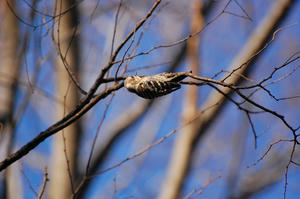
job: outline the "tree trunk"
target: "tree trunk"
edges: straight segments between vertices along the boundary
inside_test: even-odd
[[[20,57],[18,57],[19,51],[19,31],[16,17],[15,17],[5,1],[0,3],[0,9],[2,24],[0,35],[0,77],[4,80],[5,84],[0,86],[0,122],[3,127],[3,129],[0,135],[0,151],[4,152],[0,155],[2,159],[8,155],[11,151],[13,147],[14,129],[13,121],[13,117],[15,98],[19,76],[20,66]],[[5,182],[3,193],[3,198],[19,198],[22,191],[18,192],[15,191],[16,187],[20,189],[21,182],[19,174],[18,165],[15,165],[8,168],[5,173]],[[11,9],[15,9],[15,4],[13,0],[8,2],[11,8]]]
[[[59,99],[65,103],[62,105],[58,103],[56,108],[57,112],[57,119],[61,119],[65,114],[69,112],[78,104],[79,94],[77,89],[71,80],[70,76],[67,71],[66,67],[70,70],[75,79],[79,73],[78,72],[79,59],[78,36],[74,34],[74,29],[75,31],[78,24],[78,14],[77,7],[75,6],[67,12],[67,14],[61,16],[56,24],[54,32],[54,36],[58,51],[57,63],[56,67],[57,71],[57,94]],[[80,123],[77,122],[69,126],[53,137],[51,165],[50,170],[49,194],[49,198],[55,199],[60,198],[70,198],[73,192],[74,186],[73,184],[77,174],[77,157],[79,146],[79,142],[81,131]],[[62,1],[57,1],[56,14],[58,14],[70,8],[75,2],[71,0],[64,0]]]

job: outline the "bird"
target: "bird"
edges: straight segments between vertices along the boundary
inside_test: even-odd
[[[134,93],[139,96],[146,99],[151,99],[166,95],[175,91],[181,88],[181,86],[179,82],[181,81],[189,75],[192,71],[191,71],[186,72],[168,73],[166,72],[157,74],[150,76],[144,76],[134,75],[126,77],[124,83],[124,87],[130,92]]]

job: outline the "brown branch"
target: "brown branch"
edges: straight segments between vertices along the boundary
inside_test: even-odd
[[[91,174],[88,176],[84,176],[83,178],[77,187],[75,193],[81,189],[84,184],[93,178],[106,172],[118,167],[122,165],[128,161],[142,155],[152,148],[163,142],[169,137],[176,133],[179,130],[190,124],[192,122],[196,120],[201,115],[215,106],[216,105],[211,105],[213,106],[207,107],[196,115],[196,116],[186,123],[182,125],[170,132],[166,135],[150,145],[147,146],[143,149],[134,154],[115,164],[107,168],[100,171],[96,171]],[[76,198],[75,195],[74,198]]]
[[[103,164],[111,149],[119,138],[123,135],[125,131],[141,119],[144,114],[151,108],[155,101],[149,100],[137,107],[135,106],[131,107],[118,118],[115,121],[113,125],[117,127],[109,133],[109,137],[100,145],[96,151],[94,160],[91,165],[90,173],[95,173],[99,167]],[[186,51],[186,45],[182,45],[178,52],[175,53],[174,58],[174,62],[173,60],[167,71],[174,72],[179,65],[182,59],[184,59]],[[78,194],[77,198],[82,198],[92,180],[87,180],[83,173],[81,174],[82,178],[79,184],[83,184]],[[103,79],[104,82],[112,82],[116,79],[112,78]],[[117,77],[117,81],[125,79],[127,77]],[[130,112],[131,117],[129,118],[127,117]],[[159,12],[161,10],[160,6]],[[149,20],[148,24],[151,22]],[[140,39],[142,35],[140,35]],[[143,30],[144,31],[145,27]],[[137,103],[132,103],[135,104]]]
[[[201,33],[210,25],[214,22],[221,16],[224,14],[225,10],[229,5],[229,3],[233,0],[229,0],[223,10],[216,16],[208,22],[198,31],[192,33],[188,35],[181,39],[171,43],[163,45],[155,46],[148,50],[125,58],[125,62],[126,60],[130,60],[136,57],[149,54],[153,51],[154,51],[161,48],[167,48],[179,45],[180,44],[185,44],[190,38],[198,36]],[[119,63],[123,60],[114,60],[112,63],[114,64]]]
[[[63,128],[62,133],[62,135],[61,133],[63,144],[63,149],[66,162],[68,176],[69,178],[71,190],[72,193],[74,193],[74,185],[73,180],[72,171],[71,167],[73,167],[73,160],[70,164],[70,158],[69,160],[67,149],[67,145],[66,141],[65,132]],[[70,101],[67,97],[70,91],[72,93],[71,82],[69,82],[67,88],[66,92],[64,96],[63,117],[66,113],[66,103],[70,102]],[[71,132],[77,134],[80,132]],[[58,163],[54,161],[53,161],[54,164]],[[55,176],[54,178],[51,178],[55,180],[56,180]],[[59,155],[54,153],[53,155]],[[56,166],[55,164],[54,168],[55,170],[55,166]],[[55,189],[56,187],[52,188]],[[65,80],[60,80],[63,81]],[[70,99],[73,100],[75,99]],[[75,143],[70,143],[73,144]],[[63,189],[66,190],[68,189]],[[72,156],[71,158],[73,158]]]
[[[66,162],[67,167],[67,171],[70,183],[70,185],[72,193],[74,193],[74,186],[72,173],[71,169],[70,160],[69,161],[67,150],[66,139],[64,130],[62,130],[62,134],[60,135],[62,135],[63,145],[63,149]]]
[[[294,162],[296,161],[291,160],[290,162],[297,166],[300,166],[300,163]]]
[[[41,190],[38,196],[38,199],[42,199],[44,193],[46,188],[47,182],[49,181],[48,177],[48,173],[47,168],[46,166],[44,173],[44,175],[43,184]]]
[[[288,163],[286,166],[285,172],[284,189],[283,195],[284,199],[286,199],[286,195],[288,182],[288,171],[292,160],[295,152],[296,144],[298,142],[294,142],[292,147]]]
[[[205,184],[200,188],[196,188],[191,192],[184,197],[183,199],[190,199],[194,198],[198,196],[202,193],[204,189],[206,189],[209,185],[222,177],[220,173],[219,175],[213,178],[209,178]]]
[[[88,176],[84,176],[83,180],[81,182],[76,189],[75,193],[79,192],[79,191],[84,184],[87,180],[91,180],[92,178],[102,174],[113,169],[118,167],[122,165],[128,161],[133,159],[143,154],[152,148],[166,140],[169,137],[175,133],[178,129],[178,128],[170,132],[165,136],[160,139],[152,144],[148,146],[136,153],[115,164],[107,168],[97,172]]]
[[[274,155],[265,160],[265,164],[261,166],[258,170],[254,171],[242,176],[242,179],[238,182],[239,186],[238,185],[239,190],[236,191],[236,194],[232,194],[229,198],[234,199],[242,199],[249,198],[253,195],[276,183],[284,177],[284,189],[283,198],[286,198],[288,168],[293,161],[292,159],[295,153],[295,149],[296,143],[292,140],[281,139],[272,143],[262,157],[264,157],[265,154],[270,152],[270,148],[275,145],[279,143],[287,141],[292,142],[293,146],[291,148],[290,154],[287,158],[288,149],[281,152],[278,151],[272,152],[277,155]],[[284,168],[286,170],[283,172]],[[244,174],[246,172],[241,172]]]
[[[246,19],[250,21],[254,21],[252,19],[246,11],[240,4],[237,0],[233,0],[233,1],[240,9],[245,15],[246,16],[241,16],[231,12],[227,11],[224,12],[230,14],[231,14],[231,15],[239,17]]]
[[[154,19],[154,18],[158,16],[158,15],[165,6],[168,5],[168,2],[164,4],[156,11],[158,12],[154,13],[145,25],[143,29],[140,32],[139,36],[135,45],[131,52],[129,53],[127,57],[133,56],[141,42],[144,35],[146,31],[147,30]],[[125,73],[126,72],[130,72],[127,69],[129,64],[131,60],[132,59],[128,59],[127,61],[126,59],[126,65],[125,65],[121,75],[122,77]],[[123,56],[122,58],[123,62],[122,60],[121,65],[125,60],[125,56]],[[118,67],[119,68],[120,64]],[[115,76],[116,78],[116,75]]]
[[[134,106],[127,109],[120,117],[115,120],[113,124],[116,128],[109,133],[109,137],[99,146],[97,148],[94,157],[95,157],[90,166],[89,173],[93,173],[97,172],[97,170],[104,162],[104,161],[117,140],[121,137],[124,132],[138,121],[152,106],[154,101],[153,100],[149,100],[142,104],[138,107]],[[86,177],[85,173],[83,173],[79,176],[81,176],[80,183],[78,184],[83,184],[80,189],[78,193],[78,198],[82,198],[88,187],[88,186],[91,181],[87,180]],[[130,118],[129,119],[128,114],[130,114]]]
[[[13,81],[17,82],[19,86],[21,86],[25,88],[25,90],[28,86],[28,84],[24,81],[14,78],[8,74],[0,72],[0,84],[5,85],[3,86],[8,87],[12,86],[10,81],[9,78],[13,78]],[[34,90],[35,88],[36,93],[46,98],[47,99],[53,100],[55,102],[59,104],[63,104],[63,100],[61,100],[54,96],[49,92],[45,90],[44,90],[36,85],[35,84]],[[17,121],[21,118],[23,111],[24,107],[25,109],[26,103],[23,101],[16,112],[15,121]],[[30,96],[25,96],[25,101],[29,100],[29,98]],[[28,95],[29,95],[30,90],[27,90]],[[34,76],[31,81],[34,82]],[[110,79],[107,81],[111,82]],[[6,78],[9,80],[4,80]]]
[[[176,133],[179,128],[177,128],[170,132],[166,135],[157,141],[152,144],[148,146],[136,153],[117,163],[107,168],[97,172],[93,174],[88,176],[87,178],[90,179],[97,176],[102,174],[113,169],[118,167],[130,160],[131,160],[139,156],[144,154],[146,152],[150,150],[150,149],[163,142],[169,137],[175,133]]]
[[[36,196],[38,196],[38,194],[35,189],[34,189],[32,184],[29,178],[26,174],[24,170],[24,168],[22,162],[20,162],[19,166],[20,164],[20,170],[23,175],[24,176],[27,183],[30,189],[34,194]]]
[[[108,171],[120,166],[128,161],[137,157],[143,154],[148,151],[152,148],[163,142],[169,137],[176,133],[179,130],[185,127],[190,124],[198,118],[199,118],[200,114],[195,115],[193,118],[177,128],[176,128],[155,142],[148,146],[147,146],[141,150],[134,154],[115,164],[107,168],[97,172],[91,175],[87,176],[88,179],[90,179],[97,176],[102,174]],[[207,111],[209,109],[208,107]]]
[[[289,153],[288,148],[282,152],[279,150],[273,152],[273,156],[268,157],[265,161],[263,165],[262,165],[254,171],[251,171],[247,173],[247,169],[241,172],[241,177],[238,182],[237,187],[234,188],[235,192],[231,194],[228,198],[233,199],[243,199],[252,198],[252,196],[275,184],[275,183],[279,183],[282,178],[284,178],[284,174],[285,174],[284,170],[288,161],[287,153]]]
[[[237,87],[230,84],[225,83],[221,81],[211,79],[198,76],[194,75],[189,75],[190,77],[204,81],[205,83],[206,84],[214,88],[215,89],[225,97],[237,105],[240,109],[245,110],[245,109],[240,106],[239,103],[235,102],[232,98],[228,98],[229,94],[214,86],[210,83],[214,83],[220,85],[233,91],[246,101],[258,108],[273,115],[281,120],[285,125],[287,127],[290,129],[294,136],[294,139],[298,144],[296,132],[299,128],[294,128],[285,120],[283,115],[281,115],[274,111],[262,105],[257,103],[249,98],[249,96],[245,96],[245,95],[241,93],[240,89],[244,87]],[[203,85],[204,83],[190,82],[181,82],[185,84]],[[259,84],[254,85],[256,86],[251,86],[251,88],[257,87],[264,88]],[[249,89],[249,86],[245,88]],[[247,110],[246,110],[246,112],[251,112]]]
[[[251,119],[250,113],[248,112],[246,112],[247,118],[250,124],[252,131],[254,139],[254,148],[257,149],[257,134],[255,130],[254,124]]]
[[[297,138],[297,137],[296,133],[297,129],[292,127],[284,118],[284,116],[279,114],[276,112],[261,105],[255,102],[244,95],[238,90],[236,88],[236,93],[240,96],[246,101],[260,109],[273,115],[280,119],[285,125],[287,127],[291,130],[294,136],[294,139],[296,143],[298,143]]]
[[[282,142],[294,142],[294,140],[292,139],[280,139],[270,144],[269,146],[262,156],[252,164],[247,166],[246,168],[249,168],[256,165],[262,160],[263,160],[270,151],[274,145],[275,145]]]
[[[45,13],[42,12],[36,9],[35,8],[34,6],[29,4],[28,2],[24,0],[25,3],[31,8],[33,12],[39,14],[43,16],[49,17],[52,18],[42,23],[35,25],[34,26],[32,22],[32,24],[26,21],[16,13],[16,12],[12,7],[9,2],[9,0],[6,0],[6,3],[9,8],[16,18],[22,23],[34,29],[34,30],[42,26],[47,25],[52,21],[54,21],[53,23],[57,22],[54,20],[58,17],[62,16],[66,14],[72,9],[80,5],[85,0],[80,0],[74,3],[68,8],[67,8],[58,14],[56,15],[52,15]]]
[[[105,106],[105,110],[104,111],[100,122],[97,128],[97,130],[94,138],[93,141],[89,156],[88,161],[86,166],[86,170],[85,175],[87,176],[89,174],[89,170],[90,164],[93,154],[96,143],[98,137],[103,123],[107,113],[108,109],[111,104],[112,100],[114,96],[114,93],[113,93],[110,98],[108,102]]]
[[[208,96],[205,103],[200,107],[207,107],[213,104],[218,104],[204,114],[198,119],[194,122],[197,124],[197,133],[194,138],[191,142],[191,147],[183,149],[186,150],[190,150],[193,152],[202,136],[207,133],[208,128],[217,117],[220,112],[224,107],[227,100],[227,96],[230,96],[234,91],[232,87],[239,84],[242,79],[240,76],[232,76],[233,73],[237,71],[241,74],[246,75],[252,65],[254,60],[258,58],[262,53],[263,47],[267,40],[269,36],[271,36],[274,29],[282,20],[286,15],[288,9],[294,1],[290,0],[282,0],[273,4],[273,5],[269,12],[266,16],[253,32],[246,43],[242,49],[233,61],[230,68],[228,70],[233,72],[222,79],[227,82],[226,86],[230,86],[223,88],[223,84],[220,89],[225,94],[221,94],[217,91]],[[264,108],[261,110],[270,112],[274,115],[278,117],[282,120],[282,117],[275,112],[260,106],[254,102],[248,99],[250,103],[251,103],[259,108]],[[186,164],[185,167],[189,167],[187,166],[190,165],[193,155],[189,155],[186,162],[180,162],[180,164]],[[169,164],[171,165],[179,163],[176,161],[171,161]],[[245,97],[242,93],[237,93],[243,98]],[[173,153],[176,154],[177,150],[173,150]],[[186,173],[182,175],[186,176],[188,170],[186,170]],[[285,119],[282,123],[286,123]],[[179,186],[178,189],[182,189]],[[182,184],[184,182],[179,182]],[[286,126],[290,127],[289,125]]]
[[[174,152],[171,157],[171,162],[168,166],[167,175],[158,198],[165,199],[178,198],[180,191],[179,187],[181,187],[183,181],[184,175],[188,169],[188,165],[183,163],[188,160],[188,158],[191,154],[191,141],[197,132],[195,123],[191,123],[186,126],[178,136],[175,143],[174,148]],[[194,86],[191,86],[185,89],[183,109],[182,110],[182,122],[185,123],[189,121],[195,117],[198,113],[197,107],[198,101],[198,88]],[[187,42],[187,56],[189,64],[189,70],[193,71],[194,74],[198,74],[200,70],[199,50],[200,37],[196,36],[191,38]],[[199,30],[203,29],[204,23],[204,17],[202,12],[203,8],[203,2],[198,0],[190,2],[190,32],[199,32]]]
[[[68,114],[62,119],[51,126],[45,130],[39,133],[39,135],[37,136],[22,147],[17,151],[11,154],[1,162],[0,163],[0,171],[4,170],[6,168],[10,165],[24,156],[37,146],[47,138],[52,135],[59,131],[68,126],[77,120],[89,110],[98,102],[103,99],[114,91],[115,91],[123,87],[123,83],[121,83],[113,86],[109,88],[102,92],[94,98],[88,103],[86,105],[86,101],[81,102],[75,109]]]
[[[78,23],[78,12],[76,8],[70,10],[70,14],[65,16],[61,15],[63,7],[67,7],[69,3],[60,1],[59,9],[56,6],[56,13],[58,13],[57,33],[56,37],[58,42],[55,41],[55,34],[53,37],[53,41],[56,45],[57,50],[64,67],[73,83],[81,94],[87,95],[87,92],[81,87],[79,82],[76,77],[76,73],[78,73],[78,69],[79,59],[80,56],[78,54],[79,51],[78,46],[78,39],[74,39],[77,37]],[[68,57],[67,56],[70,49],[72,54]],[[70,37],[69,35],[72,30],[72,34]],[[68,44],[61,44],[61,42],[66,43]],[[68,62],[68,59],[70,63],[71,61],[71,66]],[[75,70],[75,74],[71,69]],[[65,51],[64,53],[61,51]]]
[[[135,33],[145,22],[153,13],[158,6],[160,4],[161,0],[156,0],[152,7],[148,12],[145,17],[138,22],[134,28],[126,37],[121,43],[118,47],[114,52],[110,59],[109,63],[103,68],[102,69],[99,75],[92,86],[84,100],[85,102],[89,102],[93,96],[93,95],[101,84],[104,83],[103,80],[104,76],[113,65],[116,58],[119,53],[124,46]]]
[[[79,41],[79,37],[77,33],[78,28],[79,12],[76,6],[65,15],[60,15],[58,18],[58,23],[54,24],[52,38],[58,53],[55,60],[57,72],[56,71],[57,81],[57,96],[64,99],[64,105],[55,107],[55,117],[57,120],[63,117],[79,103],[80,97],[80,85],[76,78],[80,75],[79,68],[80,58],[79,47],[80,49]],[[63,129],[60,135],[54,136],[54,140],[52,143],[52,159],[49,173],[52,180],[49,184],[49,191],[48,193],[50,198],[65,198],[71,195],[74,191],[74,180],[78,171],[77,162],[80,142],[82,134],[81,127],[81,119],[79,121]],[[60,14],[63,9],[67,8],[73,4],[72,0],[57,0],[54,12]],[[59,170],[63,170],[65,172],[56,172]]]
[[[0,163],[0,171],[4,170],[4,169],[17,160],[21,158],[47,138],[52,135],[61,130],[72,123],[77,120],[85,113],[89,110],[99,101],[104,98],[112,92],[119,89],[123,87],[123,83],[117,84],[107,89],[95,97],[93,98],[94,93],[95,93],[99,86],[103,83],[103,79],[108,70],[112,67],[115,60],[117,56],[123,47],[127,42],[134,34],[145,22],[152,14],[159,4],[160,4],[161,0],[156,0],[152,7],[143,19],[138,22],[134,28],[121,43],[118,47],[114,52],[109,62],[101,71],[98,77],[82,102],[72,111],[59,121],[51,126],[49,128],[42,132],[32,140],[26,144],[20,149],[14,153],[10,155]]]
[[[123,0],[120,0],[117,10],[115,17],[114,26],[113,35],[112,39],[111,48],[110,57],[112,56],[114,48],[115,40],[116,33],[118,21],[118,19],[121,7],[122,7]]]

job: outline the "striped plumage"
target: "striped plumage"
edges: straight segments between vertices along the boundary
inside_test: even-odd
[[[151,76],[140,76],[136,75],[130,76],[127,77],[124,82],[124,87],[129,91],[134,93],[143,98],[150,99],[151,99],[165,95],[166,95],[180,88],[182,86],[179,84],[179,80],[180,81],[187,77],[187,75],[191,72],[180,72],[178,73],[162,73]]]

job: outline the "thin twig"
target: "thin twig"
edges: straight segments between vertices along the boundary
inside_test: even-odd
[[[99,101],[103,99],[112,92],[121,88],[124,86],[123,83],[117,84],[111,87],[106,89],[98,95],[94,97],[94,94],[98,88],[103,82],[103,79],[108,70],[112,67],[115,60],[117,56],[123,47],[133,35],[145,22],[152,14],[159,4],[160,4],[161,0],[156,0],[152,7],[149,11],[144,18],[139,21],[134,28],[126,37],[117,48],[114,52],[109,62],[101,71],[94,83],[85,97],[80,104],[77,105],[75,109],[68,114],[62,119],[54,124],[44,131],[40,132],[38,136],[37,136],[22,147],[16,152],[11,154],[0,163],[0,171],[4,170],[7,167],[28,153],[42,142],[47,138],[52,135],[56,133],[80,118],[84,114],[89,110]]]
[[[85,175],[87,176],[89,174],[89,170],[90,164],[93,154],[93,153],[96,143],[98,137],[103,123],[105,118],[108,111],[109,106],[110,107],[112,100],[114,96],[114,92],[110,97],[109,101],[108,102],[105,106],[105,109],[99,124],[97,128],[97,130],[94,138],[93,141],[89,156],[88,161],[86,167],[86,171]]]
[[[27,183],[30,189],[34,194],[36,196],[38,196],[38,193],[37,192],[32,185],[32,184],[30,180],[26,174],[24,170],[24,168],[22,162],[20,162],[19,166],[20,164],[20,170],[23,175],[24,176]]]
[[[122,165],[128,161],[133,159],[144,154],[146,152],[152,148],[160,144],[166,140],[166,139],[174,134],[179,130],[183,128],[193,122],[197,119],[206,111],[214,107],[214,104],[213,106],[207,107],[191,119],[185,123],[171,131],[167,134],[155,142],[150,145],[147,146],[141,150],[134,154],[115,164],[107,168],[95,173],[88,176],[85,176],[86,180],[90,180],[92,178],[102,174],[113,169],[118,167]],[[82,186],[82,182],[77,188],[78,190]]]
[[[262,160],[263,160],[272,148],[273,146],[279,143],[284,142],[294,142],[294,140],[292,139],[280,139],[270,144],[266,151],[263,153],[263,155],[252,164],[247,166],[246,168],[249,168],[256,165]]]
[[[254,148],[257,149],[257,133],[256,133],[254,125],[251,119],[250,114],[249,112],[246,112],[247,117],[251,127],[253,133],[254,139]]]
[[[204,25],[200,30],[194,33],[192,33],[181,39],[171,43],[163,45],[156,46],[146,51],[142,52],[139,53],[126,58],[125,57],[125,61],[130,60],[136,57],[149,54],[153,51],[162,48],[167,48],[175,46],[181,44],[185,42],[189,39],[200,34],[202,32],[211,24],[217,20],[223,13],[224,15],[225,10],[229,5],[232,0],[229,0],[222,11],[216,16],[211,20]],[[123,60],[119,60],[115,61],[115,60],[111,63],[115,64],[120,62]]]
[[[86,113],[89,110],[98,102],[106,97],[114,91],[118,90],[124,86],[123,83],[120,83],[108,88],[99,94],[88,103],[84,102],[82,102],[72,111],[63,118],[45,130],[41,132],[33,139],[23,146],[18,150],[15,152],[11,154],[1,162],[0,163],[0,171],[4,170],[6,168],[13,163],[24,156],[37,146],[47,138],[73,123]]]
[[[295,152],[296,142],[294,142],[292,147],[288,163],[286,166],[285,175],[284,187],[284,191],[283,195],[284,199],[286,199],[287,188],[288,182],[288,173],[289,167],[293,158]]]
[[[48,180],[49,182],[48,175],[47,167],[46,166],[44,173],[43,184],[40,192],[38,196],[38,199],[42,199],[42,197],[45,191]]]
[[[213,178],[209,178],[205,184],[201,187],[200,188],[196,188],[191,192],[184,197],[183,199],[190,199],[194,198],[198,196],[202,193],[204,189],[206,189],[209,185],[222,177],[220,173],[219,175]]]

